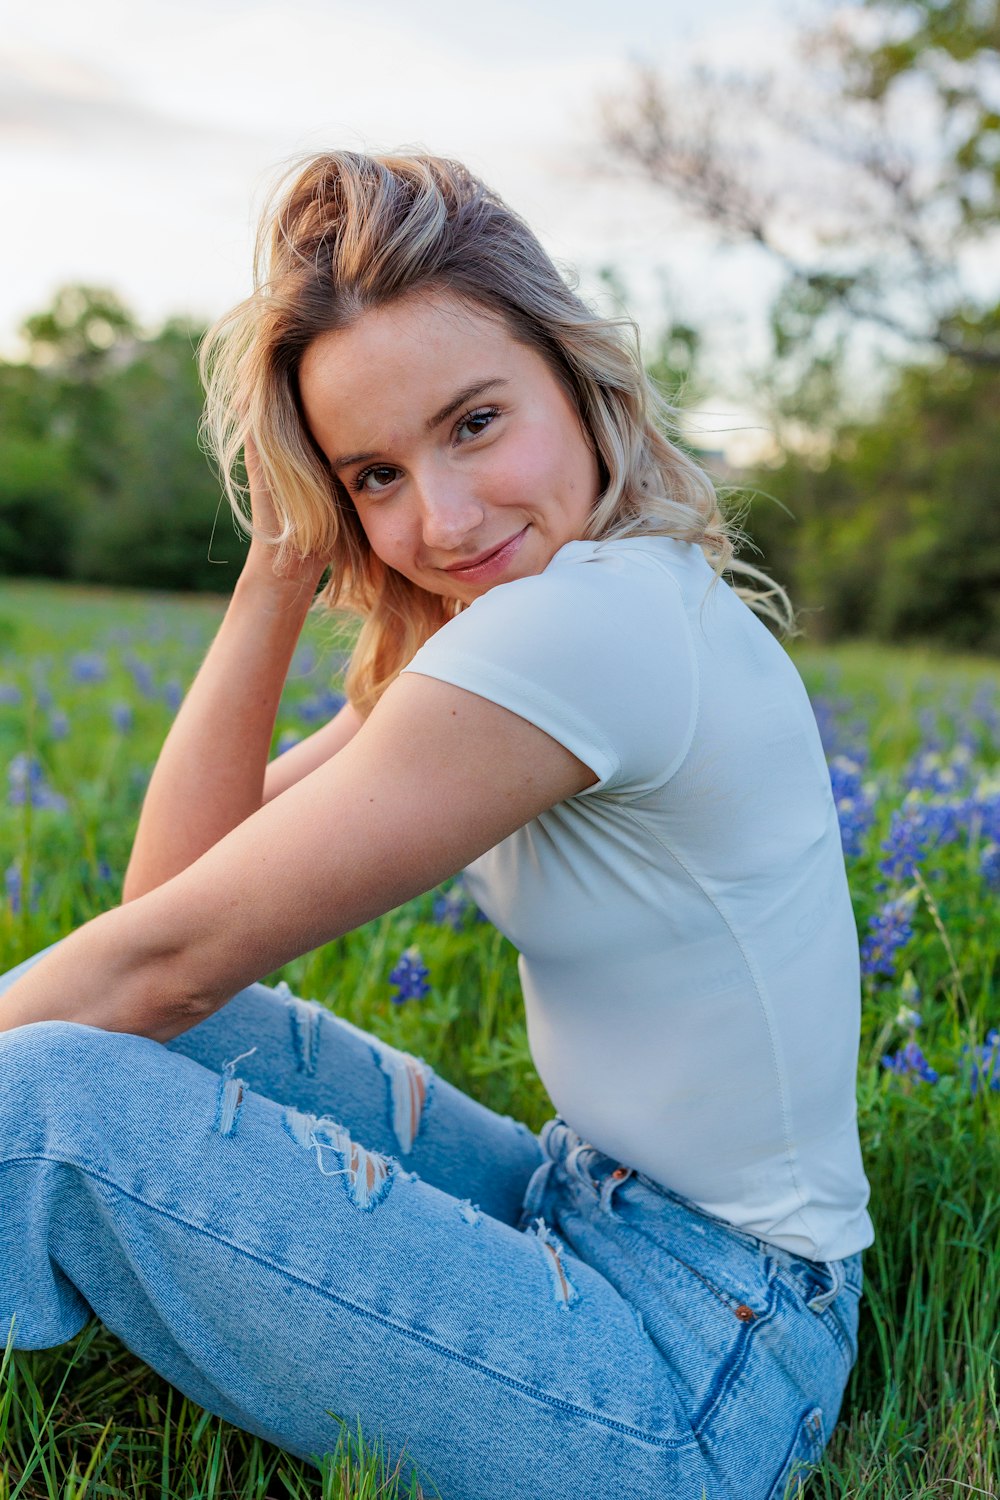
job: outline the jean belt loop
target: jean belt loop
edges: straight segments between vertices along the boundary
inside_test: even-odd
[[[836,1298],[844,1288],[846,1278],[843,1261],[837,1260],[824,1263],[826,1269],[830,1276],[831,1284],[830,1289],[813,1297],[807,1304],[808,1308],[817,1313],[825,1311]]]
[[[551,1159],[545,1159],[534,1171],[528,1182],[524,1193],[519,1227],[525,1227],[538,1214],[542,1204],[546,1187],[554,1164]]]

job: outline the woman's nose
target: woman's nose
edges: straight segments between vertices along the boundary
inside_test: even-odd
[[[481,528],[485,512],[483,506],[465,485],[439,479],[423,485],[420,492],[422,535],[425,546],[446,551],[458,547],[472,534]]]

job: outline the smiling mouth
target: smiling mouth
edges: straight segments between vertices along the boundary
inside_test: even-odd
[[[493,548],[475,557],[448,566],[444,571],[455,572],[467,571],[482,565],[497,557],[520,538],[528,528],[526,527],[519,532],[515,534]]]

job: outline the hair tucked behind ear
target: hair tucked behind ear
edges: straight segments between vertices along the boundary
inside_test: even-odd
[[[219,463],[228,500],[241,527],[252,535],[245,491],[235,478],[245,437],[253,436],[280,524],[276,561],[319,550],[332,552],[331,575],[313,608],[347,608],[363,619],[346,687],[353,704],[365,715],[418,648],[461,604],[421,590],[372,555],[351,500],[305,427],[297,375],[304,351],[320,334],[349,327],[363,312],[416,292],[444,291],[501,320],[514,338],[537,351],[572,395],[598,455],[603,489],[586,532],[593,539],[642,534],[669,536],[699,544],[718,573],[738,572],[758,586],[738,589],[753,607],[786,629],[794,626],[789,598],[764,573],[734,557],[734,529],[725,521],[710,477],[668,437],[679,415],[661,396],[642,367],[637,330],[629,318],[601,318],[568,286],[525,222],[460,163],[425,154],[368,155],[347,151],[317,155],[296,171],[265,212],[258,238],[253,293],[208,332],[201,350],[201,369],[207,392],[203,437]]]

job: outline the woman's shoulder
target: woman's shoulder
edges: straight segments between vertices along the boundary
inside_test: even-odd
[[[551,606],[566,609],[578,603],[581,610],[599,606],[602,614],[624,608],[626,614],[649,607],[650,599],[663,591],[664,582],[671,579],[683,595],[691,592],[700,579],[704,588],[715,577],[699,546],[662,536],[636,537],[573,541],[562,545],[542,572],[498,585],[472,603],[456,620],[470,614],[498,616]]]

